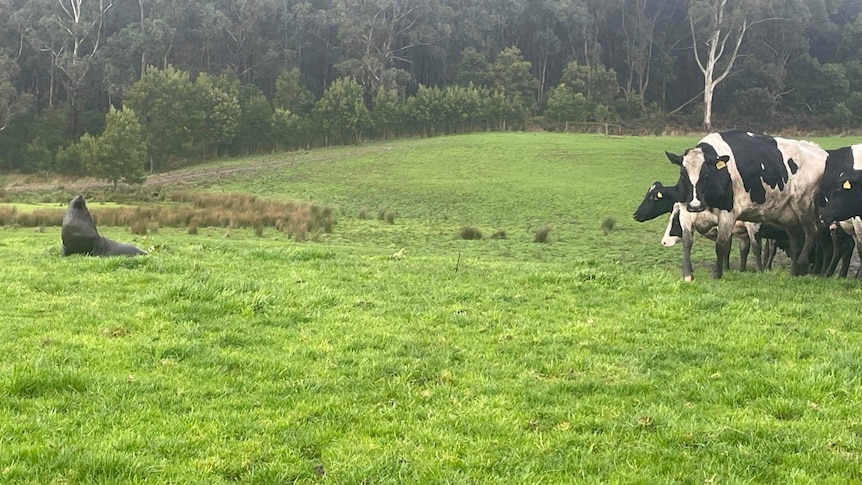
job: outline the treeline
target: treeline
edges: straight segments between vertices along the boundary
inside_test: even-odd
[[[790,128],[838,131],[856,129],[862,121],[862,3],[857,0],[459,0],[225,0],[182,2],[163,0],[8,0],[0,2],[0,170],[85,172],[115,181],[140,179],[147,172],[215,156],[355,142],[361,139],[524,128],[527,124],[558,130],[568,121],[612,122],[634,132],[662,131],[668,124],[693,129],[711,124],[774,131]]]

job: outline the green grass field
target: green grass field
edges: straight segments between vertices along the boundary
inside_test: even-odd
[[[120,227],[99,227],[103,235],[144,248],[150,254],[134,259],[60,258],[60,228],[0,228],[0,263],[4,267],[0,318],[0,483],[67,484],[192,483],[849,483],[862,481],[862,318],[859,313],[862,286],[854,280],[790,277],[784,266],[765,274],[729,272],[719,281],[710,279],[713,244],[700,238],[695,244],[695,281],[685,284],[679,277],[681,249],[659,246],[666,217],[639,225],[630,216],[653,180],[674,183],[678,171],[664,158],[664,150],[679,152],[697,142],[696,138],[638,138],[526,133],[475,135],[409,140],[257,158],[258,171],[236,159],[195,168],[222,172],[222,176],[194,178],[195,190],[251,194],[274,200],[309,200],[335,208],[338,224],[316,242],[298,243],[270,227],[262,231],[201,227],[196,235],[168,227],[143,237]],[[482,240],[463,240],[457,235],[465,224],[481,230]],[[550,224],[549,243],[533,243],[536,229]],[[816,139],[827,149],[862,140]],[[397,214],[393,224],[376,217],[382,210]]]

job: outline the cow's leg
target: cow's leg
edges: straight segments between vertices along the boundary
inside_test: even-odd
[[[858,217],[854,217],[852,220],[853,230],[852,238],[855,244],[856,250],[858,255],[860,259],[860,265],[857,269],[856,275],[855,276],[857,279],[862,278],[862,218]],[[849,267],[849,261],[848,264]]]
[[[817,237],[818,230],[816,225],[810,225],[803,228],[804,235],[803,242],[797,261],[795,275],[804,275],[808,273],[809,265],[809,255],[814,247]]]
[[[791,275],[796,275],[797,267],[797,261],[799,258],[800,249],[801,249],[798,238],[797,237],[797,232],[787,229],[785,231],[788,237],[789,251],[788,255],[791,260]]]
[[[845,278],[847,277],[855,243],[851,242],[848,249],[843,253],[842,260],[842,264],[839,273],[839,278]],[[862,266],[859,267],[862,268]]]
[[[839,260],[842,264],[838,276],[842,278],[847,276],[854,245],[852,237],[840,228],[836,228],[830,231],[830,239],[833,250],[833,254],[828,271],[823,272],[825,276],[832,276],[836,270]]]
[[[718,217],[717,234],[715,245],[716,257],[716,263],[713,272],[713,277],[717,279],[723,277],[723,263],[728,257],[731,247],[731,241],[733,226],[735,222],[734,216],[729,212],[721,211]]]
[[[752,245],[750,239],[745,238],[741,238],[739,242],[740,264],[740,272],[745,272],[747,264],[747,258],[749,254]]]
[[[859,236],[854,236],[854,238],[857,254],[860,259],[860,264],[856,272],[855,277],[858,279],[862,278],[862,239],[859,238]]]
[[[693,269],[691,261],[691,251],[693,243],[693,231],[692,222],[688,212],[684,210],[681,210],[679,216],[680,222],[682,229],[683,255],[682,272],[682,276],[685,281],[692,281],[693,277]]]
[[[747,228],[749,240],[749,244],[755,255],[755,268],[757,273],[761,273],[763,270],[762,247],[762,239],[759,233],[759,226],[754,226],[748,225]]]
[[[831,277],[834,273],[838,263],[842,256],[842,245],[839,232],[842,229],[837,229],[829,231],[830,241],[832,252],[831,258],[829,264],[822,271],[821,275],[827,277]],[[821,243],[824,241],[821,237]]]
[[[766,249],[764,268],[771,271],[774,258],[777,252],[777,243],[775,239],[766,239],[765,249]]]

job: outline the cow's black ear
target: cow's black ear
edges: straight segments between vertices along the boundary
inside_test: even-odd
[[[730,160],[730,156],[728,155],[722,155],[718,157],[718,161],[722,161],[726,163]]]
[[[727,163],[730,158],[729,155],[723,155],[718,157],[715,163],[715,167],[720,170],[724,169],[725,168]]]
[[[676,155],[666,151],[665,153],[670,162],[677,165],[682,165],[683,157],[679,155]]]

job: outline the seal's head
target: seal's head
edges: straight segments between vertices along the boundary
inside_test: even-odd
[[[87,209],[85,201],[82,195],[78,195],[69,202],[69,208],[79,210],[83,209],[83,211]]]

